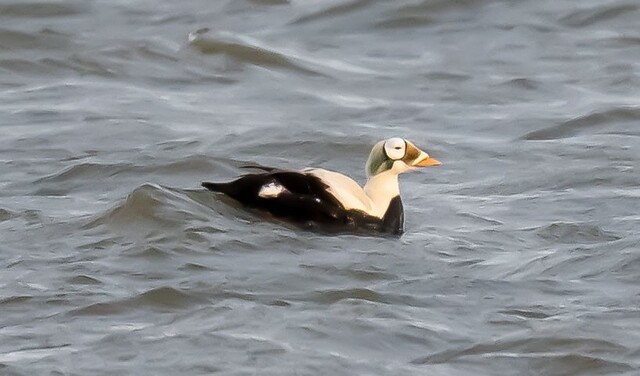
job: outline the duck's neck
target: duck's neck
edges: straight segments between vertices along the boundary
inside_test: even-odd
[[[368,178],[366,185],[364,186],[364,190],[367,195],[373,202],[374,206],[372,215],[382,218],[387,210],[390,202],[393,198],[400,195],[398,178],[398,174],[391,171],[387,171]]]

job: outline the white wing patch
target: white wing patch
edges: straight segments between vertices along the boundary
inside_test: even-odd
[[[274,181],[270,182],[270,183],[263,185],[257,195],[263,198],[277,198],[280,194],[284,193],[289,192],[285,187],[278,183]]]

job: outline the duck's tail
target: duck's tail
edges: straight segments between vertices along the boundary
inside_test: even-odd
[[[228,188],[229,184],[227,183],[220,183],[206,182],[202,182],[202,184],[201,185],[209,190],[216,192],[227,193]]]

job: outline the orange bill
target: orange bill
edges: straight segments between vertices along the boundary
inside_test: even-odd
[[[414,166],[421,167],[436,166],[441,165],[441,162],[431,157],[427,157],[414,164]]]

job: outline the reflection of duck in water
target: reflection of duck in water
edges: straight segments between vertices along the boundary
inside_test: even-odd
[[[299,171],[281,170],[274,168],[253,166],[264,171],[257,173],[244,175],[236,180],[225,183],[203,182],[203,186],[210,190],[223,193],[249,207],[266,211],[275,217],[297,223],[307,227],[317,227],[335,231],[369,230],[386,233],[402,234],[404,226],[404,217],[399,188],[398,175],[418,167],[437,166],[441,163],[419,149],[412,143],[401,138],[392,138],[375,144],[366,163],[367,182],[363,189],[352,179],[339,173],[322,169],[308,168]]]

